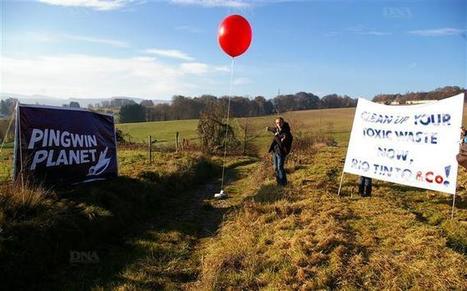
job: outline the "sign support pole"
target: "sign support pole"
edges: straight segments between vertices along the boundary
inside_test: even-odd
[[[454,219],[455,201],[456,201],[456,192],[455,192],[453,197],[452,208],[451,215],[451,219]]]
[[[338,193],[337,193],[339,197],[340,195],[342,186],[344,175],[344,171],[343,169],[342,173],[339,186]]]
[[[148,136],[148,154],[149,162],[152,162],[152,137],[150,136]]]
[[[21,185],[23,189],[24,187],[24,172],[23,165],[24,167],[23,160],[23,152],[22,145],[21,132],[21,128],[20,109],[19,102],[17,102],[16,117],[18,129],[18,142],[19,150],[20,168],[20,172]],[[23,194],[23,203],[24,201],[24,192]]]

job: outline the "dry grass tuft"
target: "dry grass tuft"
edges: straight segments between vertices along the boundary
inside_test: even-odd
[[[15,221],[24,220],[37,214],[39,208],[46,207],[50,207],[50,199],[56,198],[54,193],[39,186],[28,185],[24,187],[18,183],[0,184],[0,226]]]

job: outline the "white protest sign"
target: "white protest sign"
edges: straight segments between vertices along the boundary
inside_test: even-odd
[[[390,106],[374,103],[364,99],[359,99],[355,115],[344,168],[344,172],[411,186],[454,194],[456,189],[458,165],[456,159],[459,148],[460,132],[462,121],[464,94],[460,94],[443,100],[428,104],[404,106]]]

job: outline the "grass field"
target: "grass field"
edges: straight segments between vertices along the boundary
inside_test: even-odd
[[[356,177],[348,176],[345,181],[341,198],[336,195],[339,175],[337,170],[345,154],[345,147],[321,147],[313,156],[303,157],[302,164],[288,167],[290,184],[287,188],[277,187],[271,177],[269,160],[256,161],[248,158],[237,158],[229,161],[228,181],[226,191],[230,197],[225,200],[214,200],[211,195],[219,188],[216,180],[200,188],[178,193],[165,203],[167,211],[156,213],[136,233],[126,236],[124,244],[112,245],[109,251],[99,250],[101,262],[97,265],[76,265],[63,269],[60,276],[47,288],[64,289],[173,290],[263,290],[370,289],[463,290],[466,284],[467,208],[465,187],[460,187],[455,220],[450,219],[451,196],[383,182],[375,182],[372,198],[362,198],[356,195]],[[467,183],[467,173],[463,170],[460,176],[460,185]],[[73,278],[65,276],[73,272]]]
[[[309,110],[305,111],[287,112],[282,115],[291,125],[293,131],[312,132],[331,132],[335,134],[338,140],[344,141],[351,129],[351,124],[355,108],[347,108],[344,109]],[[198,120],[187,120],[156,122],[118,124],[116,127],[122,130],[124,134],[130,134],[132,141],[140,142],[146,142],[149,135],[164,143],[174,143],[176,132],[180,133],[181,137],[194,141],[198,140],[197,128]],[[265,117],[258,117],[248,118],[252,126],[251,136],[257,136],[255,143],[259,146],[261,150],[265,150],[266,145],[270,142],[270,135],[265,130],[265,126],[274,126],[274,116],[267,116]],[[231,121],[234,126],[238,127],[239,123],[243,122],[244,118],[238,118]]]
[[[333,109],[284,113],[298,139],[307,134],[332,135],[337,141],[337,146],[313,145],[312,150],[300,152],[286,164],[290,183],[286,188],[277,187],[273,178],[270,159],[265,153],[270,137],[263,128],[273,123],[273,116],[252,118],[251,123],[258,136],[254,143],[260,148],[260,157],[228,157],[225,190],[230,196],[222,201],[211,198],[220,188],[219,157],[206,158],[196,152],[178,153],[156,153],[154,162],[148,163],[144,149],[119,148],[120,178],[112,182],[85,186],[67,190],[53,189],[44,198],[40,192],[16,194],[0,195],[0,270],[21,279],[22,289],[40,288],[50,290],[296,290],[336,289],[395,290],[465,290],[467,282],[467,171],[459,170],[455,219],[450,219],[452,196],[375,180],[372,198],[358,197],[356,176],[346,174],[340,198],[336,195],[352,121],[354,109]],[[196,139],[197,120],[127,124],[117,126],[141,141],[149,134],[170,144],[178,131],[186,138]],[[93,251],[99,255],[99,262],[90,264],[69,264],[69,250]],[[11,170],[11,147],[0,154],[0,171],[4,178]]]
[[[343,109],[335,109],[313,110],[287,112],[282,115],[290,124],[293,132],[312,133],[323,132],[332,134],[338,142],[345,144],[348,140],[352,125],[355,108],[345,108]],[[198,120],[181,120],[179,121],[151,122],[143,123],[135,123],[119,124],[116,126],[125,133],[130,135],[133,141],[142,142],[146,142],[149,135],[164,143],[174,143],[176,132],[180,133],[181,137],[196,142],[198,138],[197,131]],[[273,126],[274,116],[248,118],[250,119],[252,129],[251,136],[258,136],[254,141],[261,151],[265,151],[270,141],[270,135],[263,129],[267,126]],[[464,126],[467,126],[467,106],[464,106]],[[231,120],[233,125],[237,125],[245,119],[240,118]]]

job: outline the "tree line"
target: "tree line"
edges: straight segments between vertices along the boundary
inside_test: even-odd
[[[258,96],[254,98],[249,98],[238,96],[230,97],[230,115],[233,117],[248,117],[268,115],[276,113],[280,114],[289,111],[331,108],[356,107],[357,100],[347,96],[342,96],[335,94],[328,95],[321,98],[311,93],[300,92],[295,94],[281,95],[268,100],[262,96]],[[213,105],[228,106],[229,98],[225,96],[221,97],[217,97],[212,95],[203,95],[199,97],[187,97],[178,95],[173,97],[171,104],[165,103],[154,105],[148,100],[143,101],[139,104],[127,104],[121,107],[120,112],[120,122],[167,121],[167,120],[198,119],[205,110]]]
[[[457,86],[445,86],[431,91],[425,92],[409,92],[405,94],[383,94],[377,95],[373,98],[373,102],[388,104],[394,103],[401,104],[405,104],[409,101],[432,100],[439,100],[453,96],[467,91],[465,89]],[[467,102],[466,96],[464,101]]]
[[[175,95],[170,103],[155,104],[150,100],[143,100],[139,104],[130,99],[122,98],[116,98],[104,101],[94,106],[89,106],[90,110],[112,113],[119,109],[120,122],[124,123],[128,122],[161,121],[187,119],[197,119],[212,105],[227,107],[228,97],[218,97],[211,95],[204,95],[192,98],[180,95]],[[295,94],[280,95],[270,99],[260,96],[250,98],[235,96],[231,98],[231,117],[249,117],[283,113],[289,111],[332,108],[356,107],[357,99],[344,95],[330,94],[321,98],[311,93],[299,92]],[[447,86],[426,92],[408,92],[404,94],[380,94],[371,99],[375,102],[389,104],[393,103],[404,104],[409,101],[428,100],[439,100],[467,91],[459,86]],[[14,110],[17,101],[14,97],[0,100],[0,117],[10,115]],[[65,107],[79,107],[79,102],[71,102]]]

